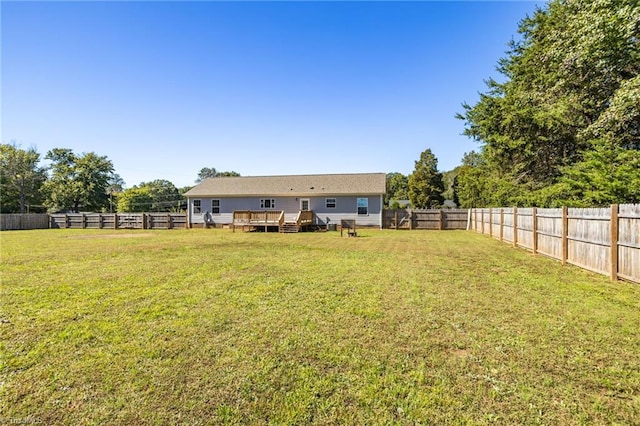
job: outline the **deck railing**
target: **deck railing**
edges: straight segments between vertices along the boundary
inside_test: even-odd
[[[263,227],[274,226],[283,227],[287,221],[286,220],[286,216],[284,211],[277,211],[269,210],[265,211],[237,210],[233,212],[233,227],[239,226],[244,228],[245,226],[252,227]],[[313,223],[313,211],[299,211],[296,217],[296,225],[299,227],[310,225]]]
[[[233,212],[233,222],[239,224],[273,224],[275,225],[280,223],[280,220],[284,213],[283,211],[253,211],[245,210],[239,211],[237,210]]]
[[[302,226],[312,224],[313,220],[313,211],[309,210],[300,210],[298,214],[296,221],[296,222],[298,226]]]

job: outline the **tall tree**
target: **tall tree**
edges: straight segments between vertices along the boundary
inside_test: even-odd
[[[136,188],[143,188],[147,189],[152,201],[150,208],[151,211],[161,212],[170,211],[177,209],[182,198],[177,189],[172,182],[162,179],[158,179],[156,180],[139,184]]]
[[[125,190],[118,196],[117,207],[118,212],[126,213],[135,212],[147,212],[151,211],[153,200],[153,198],[148,187],[134,187]]]
[[[45,170],[38,166],[40,155],[33,147],[26,150],[21,149],[14,143],[10,144],[0,144],[0,188],[1,200],[0,211],[4,213],[12,213],[14,212],[25,213],[28,205],[37,204],[39,205],[42,201],[40,191],[42,185],[46,178]]]
[[[203,167],[199,172],[195,181],[197,183],[199,183],[209,178],[217,177],[218,176],[218,172],[215,168]]]
[[[628,203],[640,203],[640,150],[626,149],[615,143],[602,140],[594,142],[593,148],[585,153],[583,161],[567,168],[559,183],[555,188],[560,191],[560,197],[554,197],[561,200],[564,205],[580,207],[605,206],[621,202]]]
[[[45,203],[48,208],[53,211],[67,210],[77,212],[81,210],[94,211],[106,210],[110,202],[106,191],[113,173],[113,163],[104,156],[99,156],[92,152],[77,156],[71,149],[57,148],[48,152],[45,158],[51,160],[50,171],[50,178],[42,185],[47,197]]]
[[[605,139],[609,147],[616,143],[620,149],[637,151],[640,145],[638,76],[640,72],[640,4],[635,0],[553,0],[522,21],[519,28],[522,38],[511,43],[506,58],[499,60],[499,70],[506,79],[502,84],[489,79],[487,92],[482,94],[479,102],[472,106],[464,105],[465,113],[458,116],[466,121],[465,133],[481,143],[485,166],[480,170],[488,184],[492,181],[502,188],[509,188],[508,202],[515,204],[526,201],[532,204],[553,205],[568,194],[563,176],[583,161],[593,162],[594,157],[589,154],[602,145],[598,141]],[[486,185],[484,199],[493,199],[494,185]],[[572,196],[581,197],[575,190]],[[615,202],[626,202],[625,197]],[[571,180],[576,183],[577,173]]]
[[[444,190],[443,179],[442,175],[437,168],[437,160],[430,148],[421,153],[420,159],[415,162],[415,169],[408,179],[408,186],[409,198],[413,206],[417,208],[428,208],[441,206],[444,200],[442,194]]]
[[[117,205],[117,197],[122,193],[124,189],[125,183],[121,176],[116,173],[112,173],[107,188],[107,193],[109,197],[109,212],[113,212],[114,206]]]
[[[389,205],[389,202],[393,200],[405,200],[409,199],[408,190],[408,177],[401,173],[395,172],[386,174],[386,188],[385,205]]]
[[[197,177],[195,181],[196,183],[200,183],[206,179],[216,177],[227,177],[240,176],[240,174],[234,171],[218,172],[215,168],[203,167],[199,172]]]

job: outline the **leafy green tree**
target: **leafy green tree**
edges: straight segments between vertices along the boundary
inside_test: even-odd
[[[196,183],[200,183],[206,179],[216,177],[229,177],[240,176],[240,174],[234,171],[219,172],[214,168],[203,167],[199,172],[197,177],[195,181]]]
[[[585,153],[584,160],[567,168],[558,185],[559,189],[565,190],[559,194],[564,195],[562,204],[579,207],[602,206],[618,203],[640,203],[640,150],[628,149],[607,141],[596,141],[592,149]]]
[[[401,173],[395,172],[386,174],[386,188],[385,205],[389,205],[392,200],[405,200],[409,199],[408,192],[408,177]]]
[[[113,209],[117,204],[117,197],[123,192],[125,184],[124,180],[117,173],[113,173],[109,180],[107,188],[107,193],[109,197],[109,211],[113,213]]]
[[[150,211],[162,212],[166,212],[174,210],[178,207],[182,198],[178,190],[170,181],[162,179],[158,179],[153,181],[139,184],[137,187],[147,189],[152,199],[152,204],[150,207]]]
[[[512,204],[527,202],[539,205],[552,205],[566,196],[580,197],[579,192],[570,190],[579,183],[575,180],[588,176],[579,172],[569,179],[562,175],[585,167],[577,165],[584,161],[593,162],[592,152],[604,139],[612,150],[622,155],[621,150],[640,150],[638,83],[640,68],[640,6],[637,0],[551,0],[545,9],[539,9],[520,23],[521,39],[510,44],[507,56],[499,61],[499,70],[505,78],[503,84],[489,79],[486,91],[474,106],[463,104],[465,112],[457,116],[466,121],[465,133],[482,144],[481,154],[485,165],[474,173],[481,173],[485,185],[482,189],[484,203],[506,198]],[[593,199],[611,199],[604,194]]]
[[[415,162],[415,169],[408,179],[408,186],[409,198],[413,206],[417,208],[428,208],[441,206],[444,200],[442,194],[444,190],[442,175],[437,168],[437,159],[430,149],[428,149],[421,153],[419,160]]]
[[[107,193],[107,188],[113,173],[113,164],[106,156],[99,156],[92,152],[77,156],[71,149],[57,148],[48,152],[45,158],[51,160],[50,177],[42,187],[46,195],[45,205],[53,211],[67,210],[77,212],[81,210],[94,211],[106,210],[109,205],[109,199]]]
[[[486,188],[487,184],[486,180],[485,171],[477,167],[464,165],[460,167],[456,180],[457,180],[456,192],[458,200],[458,205],[462,208],[470,208],[483,207],[489,204],[486,198],[487,193]]]
[[[4,213],[25,213],[27,210],[27,206],[35,204],[40,205],[42,201],[40,189],[46,178],[46,174],[43,168],[39,167],[40,154],[33,148],[27,150],[23,150],[14,143],[12,144],[0,144],[0,188],[1,200],[0,211]]]
[[[204,167],[199,172],[197,177],[195,181],[197,183],[199,183],[209,178],[217,177],[218,173],[216,169],[212,168]]]
[[[453,179],[451,186],[451,200],[453,201],[456,206],[460,207],[460,201],[458,189],[459,187],[459,181],[458,174],[459,170],[460,169],[456,168],[456,173]]]
[[[444,191],[442,195],[445,200],[453,200],[455,196],[455,186],[457,175],[459,171],[459,166],[451,170],[442,173],[443,179]]]
[[[147,212],[151,211],[153,200],[151,193],[148,187],[135,187],[124,190],[119,196],[117,202],[117,208],[118,212],[126,213],[135,212]]]

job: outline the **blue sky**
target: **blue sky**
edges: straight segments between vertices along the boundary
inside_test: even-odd
[[[1,2],[2,61],[1,66],[2,142],[36,148],[43,156],[52,148],[61,147],[108,156],[128,187],[155,179],[168,179],[178,187],[192,184],[202,166],[249,175],[372,172],[411,173],[421,152],[429,147],[438,159],[441,172],[457,167],[464,152],[478,148],[476,143],[461,135],[464,123],[454,117],[463,102],[475,103],[487,77],[499,77],[494,68],[517,33],[518,22],[544,3],[524,1],[394,2]]]

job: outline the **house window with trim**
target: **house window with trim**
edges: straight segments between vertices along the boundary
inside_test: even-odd
[[[357,214],[360,215],[368,215],[368,198],[357,198]]]
[[[275,209],[275,199],[261,199],[260,202],[260,208],[265,209]]]
[[[331,209],[336,208],[336,198],[326,198],[325,201],[325,205],[327,209]]]
[[[220,200],[218,199],[212,199],[211,202],[211,213],[216,215],[220,214]]]
[[[200,214],[201,212],[201,200],[193,200],[193,213],[196,214]]]

